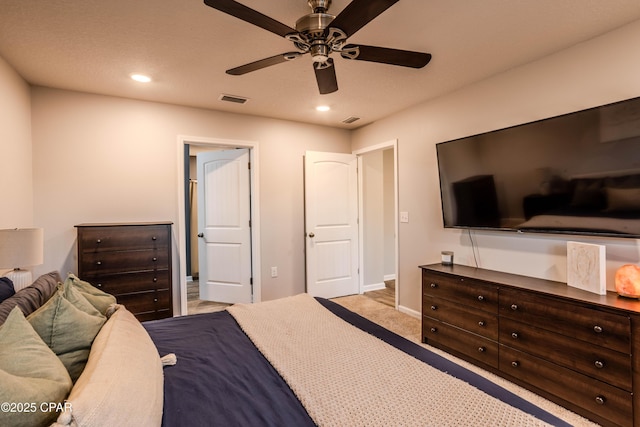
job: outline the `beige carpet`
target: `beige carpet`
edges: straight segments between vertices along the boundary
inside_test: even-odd
[[[521,387],[473,365],[426,344],[421,343],[421,321],[362,295],[354,295],[331,300],[350,310],[414,342],[418,343],[424,347],[453,361],[491,380],[497,384],[528,400],[576,427],[592,427],[598,425]]]

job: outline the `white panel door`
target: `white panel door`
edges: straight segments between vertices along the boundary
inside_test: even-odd
[[[199,281],[200,299],[229,303],[252,303],[251,265],[250,193],[249,149],[236,149],[234,150],[205,152],[197,155],[198,203],[199,271],[200,277]]]
[[[305,152],[305,206],[307,291],[310,295],[328,298],[359,293],[358,266],[358,224],[357,161],[356,155],[337,153],[315,152]]]

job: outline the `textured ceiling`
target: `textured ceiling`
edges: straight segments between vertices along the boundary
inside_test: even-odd
[[[0,0],[0,54],[29,84],[277,118],[348,128],[356,128],[408,107],[509,69],[535,60],[639,19],[640,11],[638,0],[401,0],[351,37],[348,42],[427,52],[434,56],[430,64],[419,70],[361,61],[348,61],[334,54],[339,90],[333,94],[319,95],[309,55],[242,76],[227,76],[225,70],[263,58],[294,50],[290,42],[276,35],[208,7],[200,0]],[[311,12],[305,0],[239,0],[244,4],[294,28],[297,18]],[[221,102],[220,94],[243,96],[251,99],[244,105]],[[129,75],[135,72],[151,75],[154,81],[143,85],[130,80]],[[330,12],[336,15],[348,4],[349,0],[334,0]],[[327,113],[315,112],[317,104],[329,104],[333,109]],[[362,118],[351,125],[340,123],[350,115]]]

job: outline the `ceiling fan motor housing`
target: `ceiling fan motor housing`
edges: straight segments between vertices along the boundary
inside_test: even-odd
[[[313,62],[319,62],[324,63],[328,59],[332,49],[329,45],[325,36],[325,30],[334,19],[334,16],[326,13],[312,13],[299,19],[296,23],[296,31],[303,37],[311,55]]]

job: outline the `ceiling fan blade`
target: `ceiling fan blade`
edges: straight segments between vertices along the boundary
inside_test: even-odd
[[[241,75],[264,68],[275,65],[295,59],[302,54],[298,52],[289,52],[287,53],[281,54],[260,60],[247,64],[231,69],[227,70],[226,73],[232,75]]]
[[[334,65],[333,61],[330,57],[327,61],[328,67],[320,63],[314,63],[314,69],[319,90],[320,94],[328,94],[337,91],[338,89],[336,74]]]
[[[347,36],[351,36],[364,26],[390,7],[400,0],[353,0],[331,23],[329,27],[338,28],[345,32]]]
[[[296,30],[284,24],[233,0],[203,0],[206,5],[257,26],[274,33],[283,37],[290,33],[296,33]]]
[[[425,66],[430,62],[432,55],[428,53],[417,52],[395,49],[372,46],[360,45],[351,45],[344,46],[343,50],[347,51],[356,47],[359,49],[359,53],[356,57],[344,55],[341,55],[347,59],[351,59],[382,63],[407,67],[417,68],[421,68]]]

